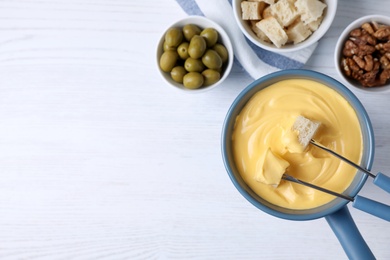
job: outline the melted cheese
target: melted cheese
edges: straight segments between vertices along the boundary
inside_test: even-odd
[[[361,161],[362,149],[362,136],[358,119],[354,110],[351,106],[340,94],[328,87],[316,82],[303,79],[291,79],[276,83],[256,93],[237,116],[232,138],[234,158],[238,169],[245,182],[260,196],[273,204],[290,209],[307,209],[317,207],[329,202],[336,197],[301,185],[282,180],[277,187],[269,184],[274,183],[277,176],[271,176],[268,185],[265,179],[270,170],[275,169],[275,174],[280,175],[281,168],[285,167],[288,174],[307,182],[341,193],[350,185],[356,173],[354,168],[335,157],[311,145],[301,153],[291,147],[297,147],[296,134],[291,133],[291,127],[299,114],[322,123],[316,135],[317,141],[357,163]],[[270,150],[274,157],[279,159],[264,163]],[[273,163],[280,164],[282,165],[269,165]]]

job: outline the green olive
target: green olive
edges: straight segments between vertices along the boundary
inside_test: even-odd
[[[197,26],[193,24],[186,24],[183,28],[182,30],[185,38],[188,41],[190,41],[194,35],[200,35],[201,31],[201,29]]]
[[[205,28],[200,34],[200,36],[204,37],[206,41],[208,49],[209,48],[213,46],[217,43],[218,39],[218,32],[213,28]]]
[[[227,62],[228,58],[228,52],[225,46],[219,43],[218,43],[214,45],[213,50],[214,50],[218,53],[221,58],[223,63]]]
[[[171,71],[171,78],[175,81],[179,83],[183,83],[183,78],[187,72],[184,68],[185,67],[179,66],[175,66]]]
[[[172,50],[176,50],[176,48],[172,46],[169,46],[166,41],[164,41],[163,46],[163,50],[165,51]]]
[[[177,58],[178,60],[178,55],[176,51],[172,51],[170,49],[169,51],[165,51],[160,58],[160,68],[165,72],[170,72],[176,64]]]
[[[183,79],[183,85],[187,88],[191,89],[195,89],[200,88],[203,84],[204,83],[204,79],[202,75],[198,72],[190,72],[186,74]]]
[[[214,69],[221,74],[222,74],[223,70],[223,67],[222,67],[218,69]]]
[[[186,60],[189,56],[188,51],[189,43],[187,42],[183,42],[178,46],[177,51],[181,59]]]
[[[183,38],[183,34],[181,30],[181,29],[173,27],[173,28],[168,29],[168,30],[165,35],[165,40],[167,45],[169,46],[176,47],[182,42]]]
[[[217,70],[221,68],[222,66],[222,60],[221,58],[215,50],[210,49],[206,51],[206,52],[202,58],[202,61],[205,66],[210,69],[214,69]]]
[[[190,57],[189,58],[185,60],[184,67],[188,72],[202,72],[204,70],[204,66],[203,62],[199,59],[194,59]]]
[[[221,76],[219,72],[215,70],[209,69],[207,69],[203,71],[202,74],[204,78],[204,86],[208,86],[213,84],[219,81]]]
[[[201,58],[203,55],[206,49],[206,43],[205,39],[201,36],[197,35],[194,35],[191,40],[188,48],[188,52],[189,56],[195,59]]]

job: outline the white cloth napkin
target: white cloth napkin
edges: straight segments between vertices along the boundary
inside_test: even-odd
[[[288,53],[278,54],[263,49],[250,42],[242,33],[235,20],[231,4],[231,0],[175,0],[188,15],[199,15],[206,16],[220,25],[227,33],[231,39],[236,59],[252,78],[256,79],[275,71],[286,69],[297,69],[302,67],[310,57],[318,44],[316,44],[299,51]]]

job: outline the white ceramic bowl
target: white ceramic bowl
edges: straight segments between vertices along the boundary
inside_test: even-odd
[[[310,35],[307,39],[300,43],[296,44],[287,44],[278,49],[274,44],[260,40],[256,35],[251,28],[248,22],[243,20],[242,17],[241,2],[244,0],[232,0],[233,12],[238,25],[241,30],[246,37],[252,42],[258,46],[264,49],[277,53],[297,51],[312,45],[320,40],[321,37],[327,32],[331,25],[333,21],[336,14],[338,0],[326,0],[322,1],[328,6],[324,10],[324,17],[322,22],[317,30]]]
[[[164,81],[169,85],[179,90],[191,93],[197,93],[212,89],[221,84],[228,76],[231,70],[233,63],[234,56],[233,49],[230,39],[228,35],[222,27],[215,22],[209,19],[202,16],[190,16],[180,20],[169,26],[164,32],[158,43],[156,57],[156,62],[159,73]],[[165,72],[160,69],[159,65],[159,61],[161,56],[163,52],[163,45],[165,38],[165,34],[168,29],[172,27],[182,27],[187,24],[192,24],[196,25],[202,29],[208,28],[210,27],[215,29],[219,34],[219,42],[223,44],[226,48],[228,52],[229,57],[227,63],[224,65],[220,80],[214,84],[196,89],[191,89],[185,88],[183,84],[176,82],[171,78],[170,73]]]
[[[341,34],[336,44],[336,48],[334,53],[334,57],[335,67],[339,75],[347,86],[362,92],[369,93],[367,92],[376,93],[390,92],[390,82],[384,86],[374,87],[366,87],[362,86],[359,82],[352,79],[348,77],[344,74],[341,66],[342,52],[345,41],[349,38],[349,33],[354,29],[361,27],[361,25],[367,22],[377,22],[383,24],[390,25],[390,17],[381,15],[369,15],[360,18],[354,21],[347,26]]]

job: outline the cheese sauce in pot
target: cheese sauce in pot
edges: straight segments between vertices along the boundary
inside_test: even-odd
[[[335,197],[302,185],[282,180],[277,187],[259,181],[259,174],[263,169],[267,155],[271,151],[274,157],[279,158],[275,162],[281,161],[288,162],[286,173],[304,181],[341,193],[350,185],[356,174],[356,169],[330,154],[310,144],[304,152],[295,152],[290,150],[286,141],[286,136],[290,136],[291,127],[297,117],[301,115],[312,120],[321,122],[321,126],[314,137],[315,140],[355,162],[360,163],[363,147],[362,135],[357,115],[351,105],[339,94],[334,90],[320,83],[305,79],[290,79],[278,82],[261,90],[252,97],[244,107],[236,119],[232,139],[233,152],[235,163],[243,179],[256,194],[273,204],[290,209],[308,209],[320,206],[329,202]],[[273,161],[268,163],[267,167],[272,169]]]

